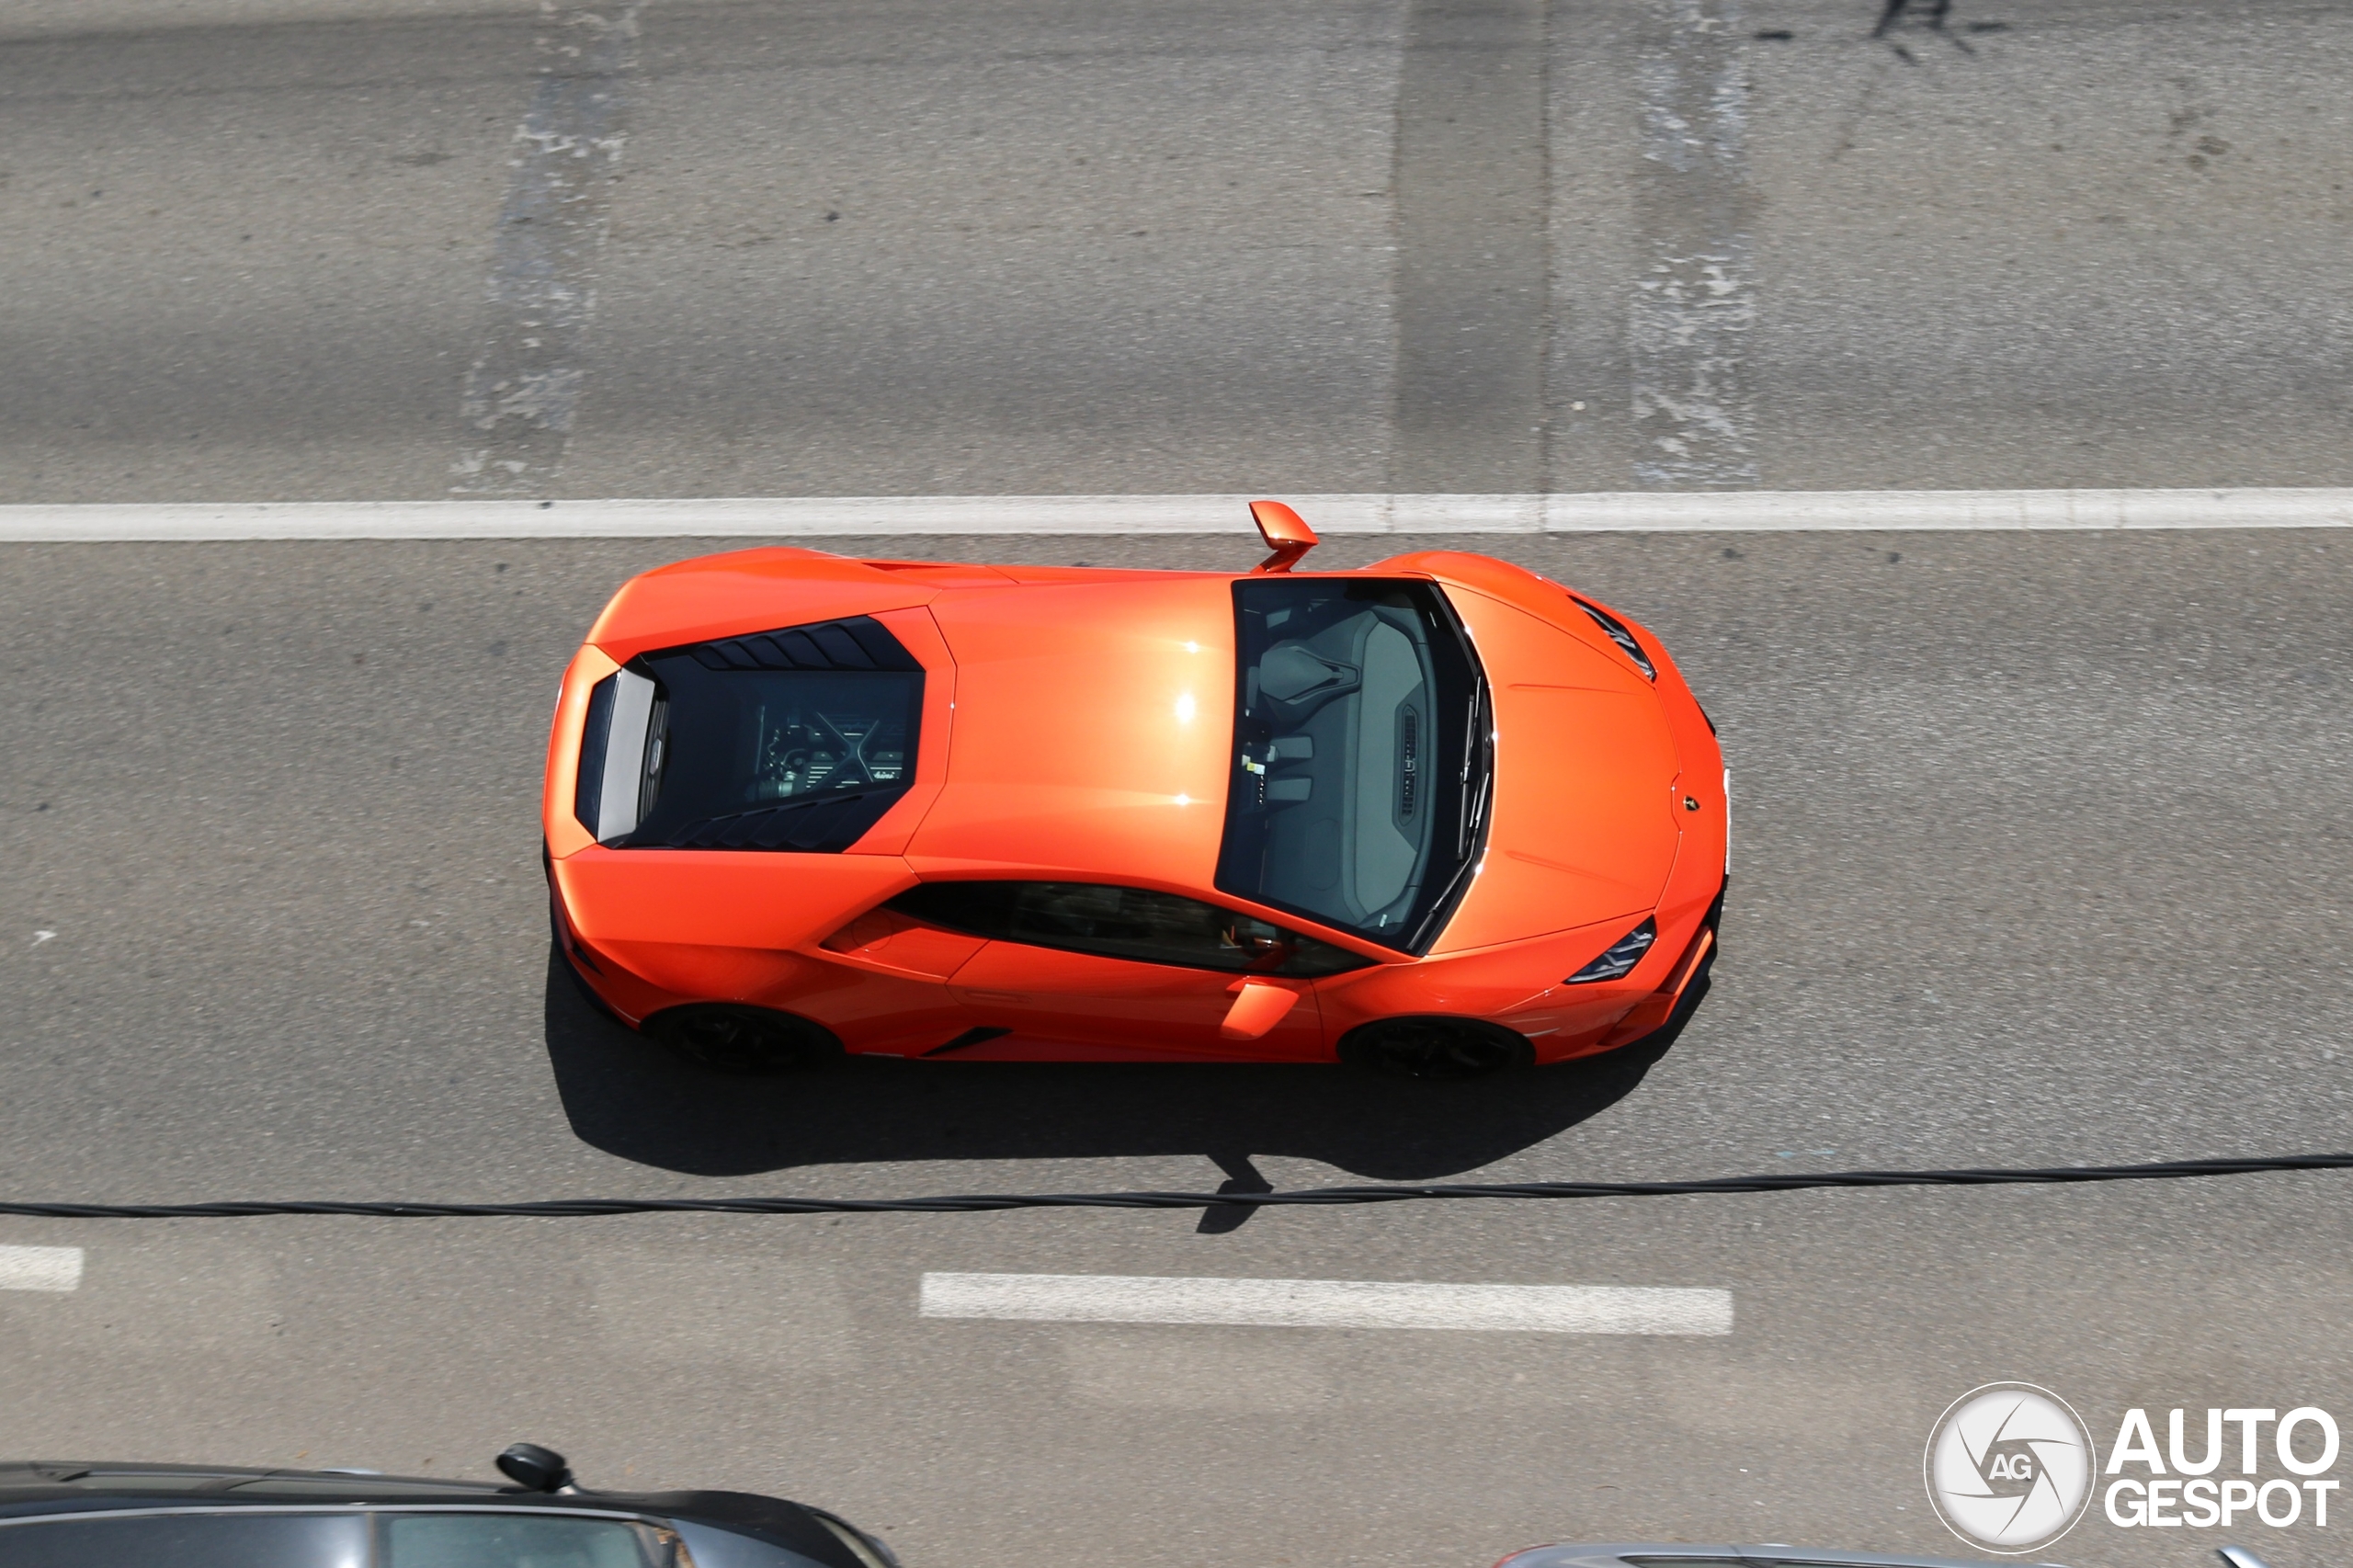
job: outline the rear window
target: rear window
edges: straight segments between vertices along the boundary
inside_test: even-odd
[[[576,815],[601,842],[615,846],[839,852],[857,841],[911,786],[915,764],[924,684],[923,667],[881,623],[861,616],[644,654],[593,690],[583,740]]]
[[[1235,582],[1237,714],[1224,835],[1215,881],[1220,891],[1311,916],[1399,950],[1422,951],[1435,937],[1474,863],[1482,842],[1490,751],[1483,680],[1468,641],[1435,585],[1418,581],[1267,575]]]

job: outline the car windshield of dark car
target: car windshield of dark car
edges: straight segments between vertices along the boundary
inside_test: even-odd
[[[1225,827],[1215,882],[1220,891],[1311,916],[1403,951],[1427,948],[1459,892],[1482,843],[1489,753],[1483,676],[1450,608],[1433,584],[1410,580],[1267,576],[1235,582],[1237,714]]]
[[[244,1514],[198,1513],[36,1521],[0,1527],[0,1562],[11,1568],[368,1568],[369,1520],[354,1514]]]
[[[46,1521],[0,1527],[0,1562],[10,1568],[673,1568],[678,1561],[673,1533],[631,1520],[460,1509],[428,1513],[289,1513],[227,1510]]]
[[[452,1511],[446,1514],[387,1515],[381,1519],[383,1551],[378,1568],[664,1568],[676,1558],[664,1536],[643,1526],[624,1520]]]
[[[603,844],[630,846],[837,851],[857,841],[913,783],[924,683],[923,666],[879,622],[859,617],[644,654],[593,689],[583,741],[575,814]]]

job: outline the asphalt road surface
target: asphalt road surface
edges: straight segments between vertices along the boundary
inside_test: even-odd
[[[2353,551],[2337,533],[2071,537],[1813,536],[1491,542],[1643,614],[1670,642],[1722,726],[1737,782],[1734,883],[1714,993],[1670,1051],[1504,1085],[1393,1085],[1328,1070],[871,1064],[754,1087],[676,1069],[586,1010],[550,962],[537,864],[535,785],[554,675],[605,593],[668,542],[18,547],[0,589],[6,781],[0,1190],[71,1199],[452,1198],[790,1191],[838,1195],[1207,1187],[1254,1171],[1279,1187],[1358,1178],[1665,1176],[1828,1167],[2126,1160],[2342,1147],[2348,1112],[2346,697]],[[1947,1401],[1992,1378],[2040,1381],[2075,1400],[2105,1443],[2129,1404],[2353,1408],[2342,1176],[2059,1191],[1851,1194],[1267,1212],[1219,1234],[1183,1213],[699,1221],[0,1223],[0,1243],[86,1248],[75,1293],[0,1292],[0,1449],[470,1471],[523,1434],[565,1446],[589,1477],[795,1491],[888,1528],[915,1564],[1056,1562],[1477,1563],[1543,1537],[1762,1539],[1958,1550],[1923,1510],[1918,1445]],[[1733,1292],[1734,1331],[1711,1338],[943,1322],[916,1316],[920,1276],[937,1270],[1707,1287]],[[996,540],[1027,559],[1225,563],[1250,552],[1232,540]],[[2063,1544],[2070,1562],[2191,1561],[2195,1540],[2164,1558],[2097,1516]],[[2280,1563],[2331,1561],[2309,1525],[2257,1542]]]
[[[2347,483],[2348,17],[2314,6],[1958,5],[1942,28],[1869,4],[1454,5],[479,5],[0,3],[0,475],[16,501],[595,495]],[[12,547],[0,580],[0,1194],[95,1200],[1067,1190],[2130,1160],[2347,1147],[2353,540],[2284,531],[2124,535],[1608,537],[1483,542],[1628,608],[1666,638],[1721,726],[1736,780],[1734,884],[1713,994],[1668,1050],[1497,1085],[1402,1086],[1322,1070],[872,1064],[750,1088],[675,1069],[585,1010],[549,960],[534,799],[554,679],[605,595],[681,541]],[[804,1496],[884,1529],[915,1568],[1071,1562],[1460,1565],[1542,1539],[1762,1540],[1962,1553],[1927,1510],[1920,1445],[1950,1399],[1995,1378],[2059,1390],[2107,1443],[2125,1408],[2313,1405],[2353,1418],[2344,1176],[2143,1186],[1267,1211],[1228,1229],[1172,1211],[741,1221],[0,1222],[0,1247],[83,1248],[78,1290],[0,1289],[0,1450],[475,1473],[517,1437],[563,1447],[592,1483],[737,1485]],[[1701,1336],[995,1323],[919,1317],[921,1276],[940,1271],[1715,1288],[1732,1293],[1732,1333]],[[2095,1566],[2194,1562],[2229,1538],[2289,1568],[2337,1560],[2325,1528],[2125,1531],[2094,1513],[2050,1555]],[[1231,539],[829,541],[892,553],[1225,567],[1253,552]],[[1320,559],[1352,563],[1414,542],[1340,540]]]
[[[498,486],[572,495],[1536,491],[1763,484],[1781,489],[2346,483],[2353,320],[2353,14],[2306,1],[1961,0],[1937,28],[1930,1],[1849,0],[7,0],[0,6],[0,216],[9,281],[0,303],[0,465],[12,500],[387,499]]]

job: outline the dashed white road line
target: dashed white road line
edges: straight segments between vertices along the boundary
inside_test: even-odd
[[[78,1290],[84,1268],[84,1248],[0,1244],[0,1290],[69,1292]]]
[[[1725,1335],[1733,1330],[1733,1296],[1727,1290],[1033,1274],[925,1273],[921,1282],[920,1316],[934,1318],[1056,1322],[1429,1329],[1657,1335]]]
[[[572,500],[483,499],[420,502],[0,505],[0,542],[32,542],[646,537],[810,539],[835,536],[1246,534],[1246,494]],[[2353,528],[2353,488],[1609,493],[1499,494],[1285,494],[1319,532],[1329,534],[1873,531],[2059,531]]]

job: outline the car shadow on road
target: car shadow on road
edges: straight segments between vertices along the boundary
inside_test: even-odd
[[[1370,1179],[1423,1181],[1471,1171],[1570,1129],[1626,1096],[1672,1044],[1672,1034],[1590,1061],[1460,1084],[1390,1079],[1334,1066],[928,1062],[862,1057],[820,1072],[767,1078],[725,1077],[687,1065],[589,1006],[559,956],[551,953],[545,992],[545,1039],[561,1099],[575,1134],[597,1149],[649,1166],[700,1176],[741,1176],[815,1165],[932,1160],[996,1160],[1189,1154],[1211,1159],[1229,1176],[1226,1190],[1263,1189],[1249,1161],[1264,1154],[1311,1158]]]

